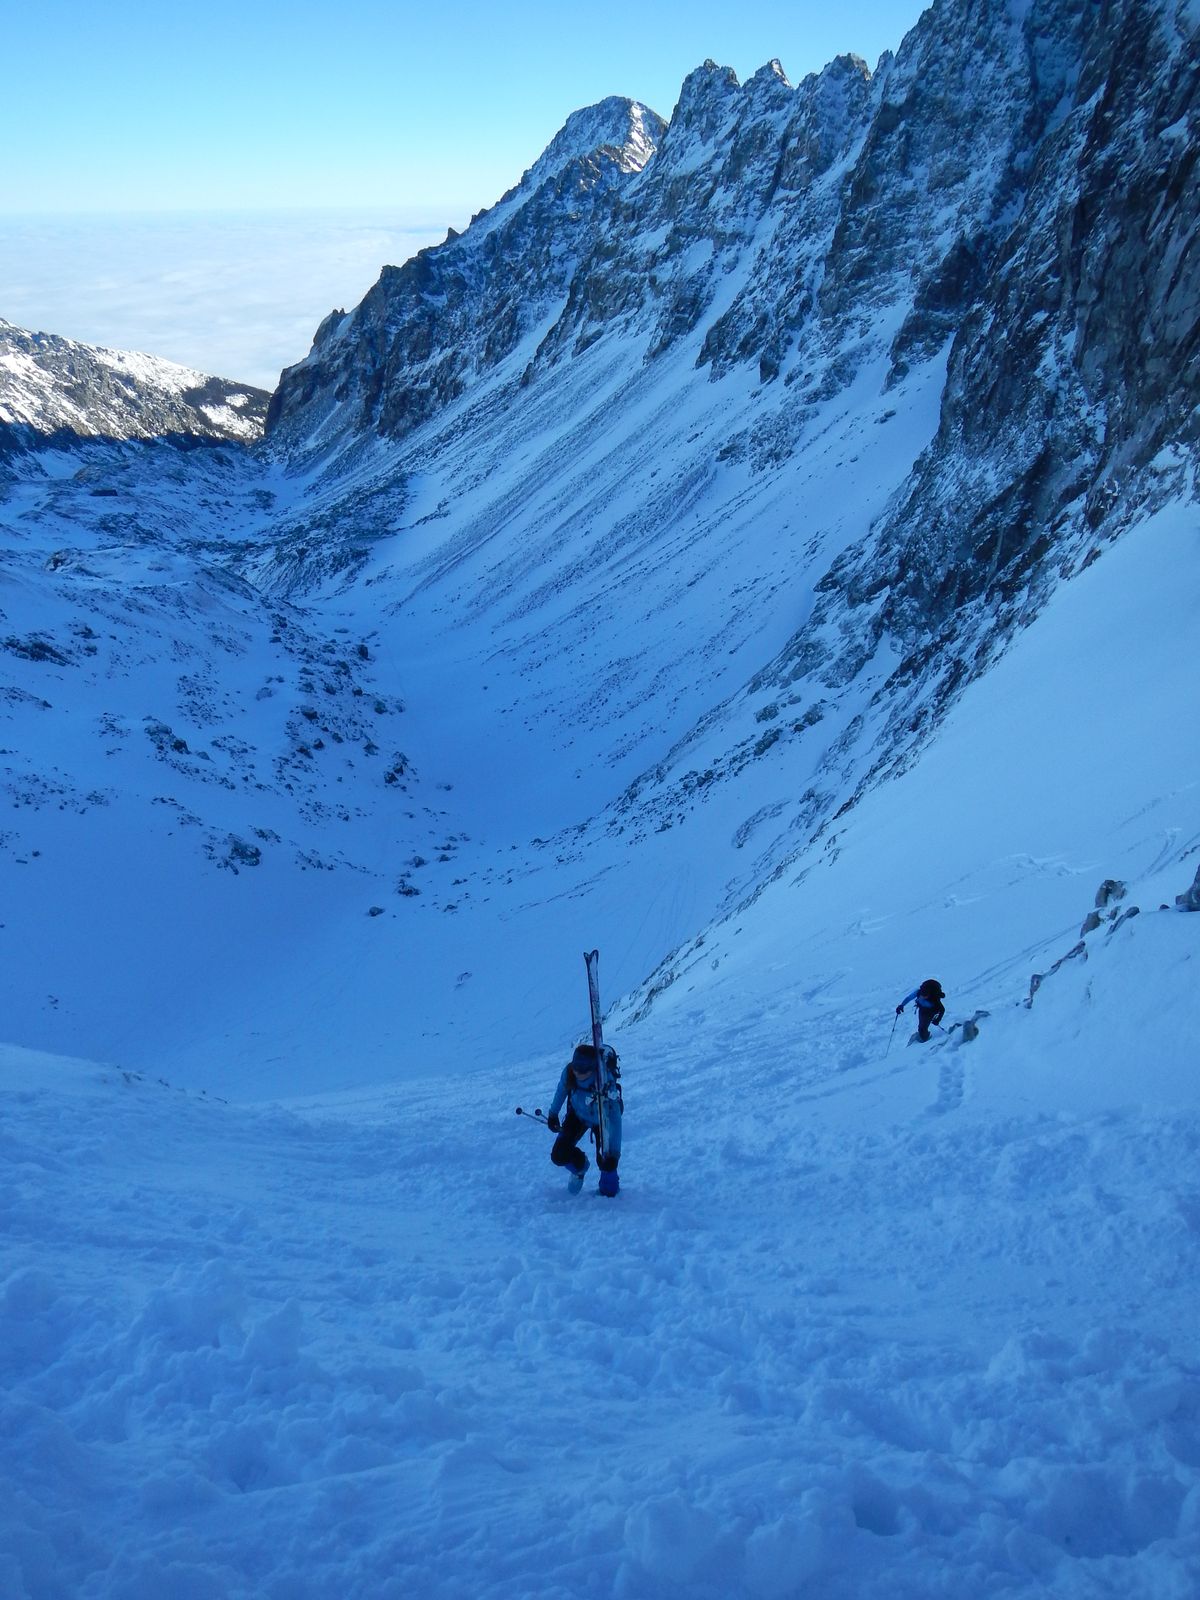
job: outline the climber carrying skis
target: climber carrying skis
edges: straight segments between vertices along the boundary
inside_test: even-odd
[[[590,1164],[587,1154],[577,1146],[590,1128],[598,1146],[597,1163],[600,1168],[599,1193],[609,1197],[617,1195],[619,1186],[617,1167],[620,1159],[622,1105],[616,1052],[609,1045],[600,1045],[604,1053],[604,1091],[606,1095],[604,1118],[607,1147],[600,1149],[601,1117],[599,1102],[596,1045],[583,1042],[576,1047],[570,1062],[564,1068],[547,1115],[547,1125],[557,1136],[551,1151],[551,1162],[568,1170],[568,1189],[572,1194],[580,1191]],[[565,1103],[566,1110],[561,1122],[559,1114]]]
[[[896,1008],[897,1018],[909,1002],[915,1000],[917,1016],[917,1031],[914,1037],[919,1042],[928,1042],[930,1025],[940,1025],[945,1013],[945,995],[937,980],[927,979],[907,995]]]

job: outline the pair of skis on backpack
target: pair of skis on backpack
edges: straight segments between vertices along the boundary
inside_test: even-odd
[[[597,1119],[593,1132],[599,1176],[598,1188],[601,1195],[615,1197],[619,1189],[618,1166],[621,1154],[623,1109],[619,1064],[616,1051],[603,1042],[598,981],[598,950],[593,950],[584,956],[587,975],[592,1036],[591,1056],[596,1070],[595,1102]],[[578,1047],[572,1059],[580,1054]]]

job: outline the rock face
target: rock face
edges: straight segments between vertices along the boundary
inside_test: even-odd
[[[1165,495],[1187,493],[1200,439],[1200,257],[1196,157],[1200,142],[1200,9],[1190,0],[938,0],[876,72],[847,55],[793,88],[776,61],[744,83],[710,60],[688,77],[668,127],[629,102],[608,102],[573,121],[515,191],[462,235],[385,274],[356,311],[323,324],[308,358],[285,373],[268,417],[269,441],[286,456],[350,449],[375,434],[394,443],[398,474],[435,469],[469,446],[494,466],[527,449],[549,418],[578,418],[572,449],[596,435],[583,413],[584,372],[615,396],[606,417],[674,384],[676,414],[707,410],[707,424],[624,468],[642,503],[642,532],[683,527],[697,494],[725,502],[723,523],[772,481],[809,495],[802,473],[838,411],[876,396],[875,424],[913,414],[920,390],[939,396],[934,428],[917,441],[904,475],[854,538],[814,534],[807,555],[821,563],[794,633],[746,682],[743,703],[772,724],[755,730],[726,703],[701,720],[628,792],[630,801],[679,777],[675,800],[736,769],[743,756],[813,741],[832,704],[859,701],[855,715],[829,722],[807,813],[812,822],[904,756],[913,735],[1036,614],[1048,592]],[[728,724],[725,753],[711,760],[714,718]],[[848,452],[840,482],[852,500],[857,453]],[[503,525],[500,516],[473,532],[476,549]]]
[[[206,439],[251,441],[261,436],[269,396],[261,390],[197,372],[151,356],[94,347],[54,335],[28,332],[0,319],[0,446],[31,442],[34,437],[63,432],[78,438],[139,439],[176,435]]]
[[[378,283],[351,315],[334,312],[319,327],[309,358],[286,371],[269,409],[268,428],[312,439],[373,429],[391,437],[401,437],[487,374],[536,329],[548,305],[568,294],[583,248],[603,226],[606,200],[652,156],[665,125],[660,117],[635,101],[612,98],[573,115],[525,177],[490,210],[475,217],[469,230],[419,254],[401,267],[385,267]]]
[[[1084,492],[1153,454],[1183,426],[1196,385],[1196,8],[1178,0],[947,3],[940,0],[873,76],[859,59],[844,56],[793,89],[775,61],[744,84],[710,60],[687,79],[668,128],[639,105],[613,99],[574,117],[520,184],[464,234],[384,274],[356,312],[326,319],[306,360],[283,375],[268,426],[293,442],[325,425],[345,434],[365,426],[399,439],[462,393],[540,328],[526,383],[615,329],[648,361],[701,328],[700,360],[716,378],[746,367],[765,383],[783,376],[791,391],[778,426],[753,445],[760,460],[786,455],[807,407],[863,365],[889,311],[892,379],[953,347],[939,443],[912,487],[924,521],[952,450],[974,465],[971,524],[996,481],[996,458],[1018,444],[1035,480],[1005,501],[1010,519]],[[931,578],[928,560],[917,574],[907,562],[904,599],[943,615],[961,602],[961,585]],[[999,505],[974,545],[946,552],[999,572],[1011,557]],[[1043,458],[1041,443],[1054,430],[1065,469]],[[895,518],[894,544],[907,554],[911,519]]]
[[[983,597],[999,608],[1012,605],[1051,551],[1060,566],[1086,555],[1087,533],[1102,526],[1116,505],[1152,491],[1144,472],[1165,451],[1193,452],[1200,435],[1194,416],[1200,381],[1200,192],[1195,169],[1200,140],[1200,75],[1195,7],[1137,3],[1125,6],[1033,6],[1026,28],[1034,98],[1027,119],[1037,132],[1014,167],[1008,204],[1020,200],[1020,216],[982,253],[970,242],[984,274],[957,319],[938,437],[914,477],[909,498],[882,533],[894,591],[882,621],[940,628],[968,601]],[[1082,515],[1062,548],[1072,509]]]
[[[940,346],[949,348],[938,430],[891,510],[830,569],[811,620],[761,683],[778,686],[801,666],[836,682],[853,678],[886,641],[902,658],[886,689],[945,698],[991,659],[1014,628],[1032,619],[1052,584],[1086,564],[1137,515],[1188,484],[1200,441],[1200,252],[1195,164],[1200,141],[1200,15],[1194,7],[1148,1],[1118,7],[1058,1],[1026,7],[1017,26],[1006,7],[982,7],[966,58],[953,42],[966,8],[935,5],[891,67],[849,191],[876,195],[875,217],[890,210],[907,170],[932,174],[922,219],[885,235],[916,263],[900,301],[905,313],[891,348],[893,378]],[[904,279],[878,277],[879,247],[855,268],[842,249],[821,290],[826,303],[848,276],[876,297]],[[880,226],[852,205],[841,234],[844,247]],[[963,120],[966,104],[991,108]],[[955,84],[975,83],[969,103]]]

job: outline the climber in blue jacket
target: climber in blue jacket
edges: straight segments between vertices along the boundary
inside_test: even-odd
[[[896,1008],[896,1016],[900,1015],[908,1003],[915,1000],[917,1015],[917,1031],[915,1036],[918,1042],[928,1042],[930,1025],[940,1025],[945,1013],[945,995],[937,980],[927,979],[907,995]]]
[[[576,1047],[571,1060],[563,1070],[547,1116],[548,1128],[557,1135],[551,1153],[551,1160],[557,1166],[567,1169],[569,1191],[579,1193],[590,1164],[586,1153],[577,1147],[588,1130],[597,1138],[600,1120],[598,1100],[597,1059],[594,1045],[583,1043]],[[616,1051],[603,1044],[607,1081],[611,1089],[606,1098],[608,1149],[597,1157],[600,1169],[599,1192],[609,1198],[618,1194],[619,1182],[617,1170],[621,1147],[622,1102]],[[567,1113],[560,1123],[559,1114],[565,1103]]]

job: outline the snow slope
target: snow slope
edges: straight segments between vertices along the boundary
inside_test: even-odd
[[[939,3],[876,76],[847,58],[795,91],[770,67],[743,86],[711,62],[691,76],[666,136],[626,101],[573,121],[560,155],[467,234],[384,276],[358,312],[330,318],[274,398],[271,449],[64,442],[6,460],[0,504],[0,951],[6,976],[0,1162],[0,1594],[17,1600],[360,1596],[891,1597],[1187,1597],[1200,1589],[1200,1377],[1194,1340],[1200,1132],[1193,1068],[1199,919],[1178,907],[1200,861],[1194,342],[1194,7]],[[621,1198],[569,1198],[523,1105],[544,1104],[587,1015],[580,952],[596,944],[629,1106]],[[893,1016],[898,997],[933,972],[949,990],[953,1029],[922,1048]]]
[[[857,1011],[861,998],[855,973],[860,959],[872,970],[895,971],[914,964],[950,973],[958,1006],[995,1009],[1027,995],[1027,978],[1075,946],[1098,884],[1108,878],[1128,884],[1123,910],[1156,911],[1188,886],[1200,861],[1200,759],[1180,734],[1195,698],[1195,621],[1200,605],[1200,515],[1184,504],[1154,515],[1056,593],[1046,616],[1020,637],[931,734],[919,762],[899,783],[880,785],[818,831],[760,892],[652,977],[647,987],[665,996],[654,1004],[686,1004],[690,971],[703,972],[703,993],[744,995],[755,985],[778,998],[790,966],[819,987],[824,1003]],[[788,964],[767,970],[787,927]]]
[[[462,1061],[455,1076],[254,1108],[116,1067],[3,1052],[2,1470],[0,1569],[12,1600],[329,1595],[723,1597],[1055,1596],[1190,1600],[1200,1580],[1200,1373],[1193,1331],[1200,1246],[1200,1116],[1194,1072],[1200,920],[1173,909],[1200,859],[1198,755],[1170,715],[1193,689],[1200,549],[1192,510],[1164,512],[1102,555],[964,696],[917,765],[845,814],[817,865],[779,878],[677,961],[674,980],[608,1019],[627,1082],[626,1152],[619,1200],[567,1196],[541,1130],[511,1112],[549,1097],[560,1057]],[[908,1045],[893,1003],[932,968],[950,991],[949,1022],[978,1016],[979,1037]],[[1103,878],[1125,880],[1067,962]],[[564,947],[555,979],[583,994],[582,961]]]
[[[784,837],[801,794],[862,705],[861,685],[825,695],[806,748],[758,759],[769,692],[748,696],[744,685],[790,638],[830,562],[892,496],[936,425],[938,372],[925,367],[882,404],[875,368],[813,420],[812,449],[785,471],[697,471],[685,501],[675,491],[699,452],[713,453],[735,396],[693,372],[691,346],[633,380],[602,350],[572,368],[570,384],[502,427],[479,425],[464,398],[429,441],[426,471],[400,483],[382,447],[330,482],[221,451],[181,460],[167,448],[118,458],[102,452],[15,488],[1,507],[12,698],[2,706],[11,823],[0,843],[16,1040],[64,1054],[96,1053],[238,1098],[389,1081],[496,1049],[523,1054],[568,1041],[579,1022],[569,991],[546,979],[561,950],[603,945],[613,994],[629,989],[761,875],[763,814]],[[713,740],[748,745],[741,771],[707,796],[702,849],[690,831],[623,798],[652,763],[667,761],[674,778],[707,759],[703,748],[671,748],[728,698]],[[637,481],[662,466],[665,487],[645,504]],[[292,565],[305,550],[320,567],[303,588]],[[221,872],[237,840],[259,856]],[[758,832],[753,853],[733,842]]]

